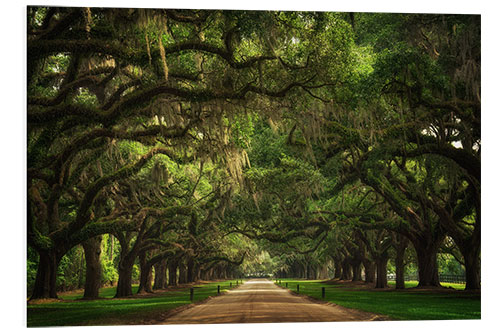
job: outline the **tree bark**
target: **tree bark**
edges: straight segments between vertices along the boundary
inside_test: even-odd
[[[99,289],[101,286],[101,279],[102,269],[100,260],[102,236],[97,236],[86,241],[82,243],[84,249],[86,265],[86,270],[84,292],[83,299],[95,299],[99,297]]]
[[[387,266],[388,258],[387,256],[383,256],[376,259],[376,265],[377,273],[376,284],[375,288],[385,288],[388,286],[387,283]]]
[[[128,257],[121,260],[118,266],[118,272],[119,276],[115,298],[131,296],[133,294],[132,289],[132,274],[135,257],[134,259]]]
[[[211,280],[212,279],[212,275],[213,268],[208,269],[204,268],[202,271],[201,276],[202,274],[202,279],[205,281]]]
[[[375,275],[376,271],[375,268],[375,264],[370,260],[366,259],[363,261],[363,265],[365,269],[365,282],[367,283],[371,283],[375,282]]]
[[[342,263],[340,259],[336,258],[334,260],[334,279],[341,279],[342,275]]]
[[[417,256],[418,270],[419,282],[418,287],[441,286],[439,282],[438,270],[437,261],[437,247],[439,246],[434,244],[433,246],[423,247],[425,246],[415,246]]]
[[[352,262],[352,269],[353,273],[352,280],[353,282],[358,281],[362,281],[361,270],[361,262],[360,260],[356,260]]]
[[[195,263],[193,259],[194,258],[189,258],[187,262],[187,281],[188,283],[196,281]]]
[[[212,280],[216,280],[220,279],[219,267],[218,266],[214,266],[212,270],[211,271],[211,278]]]
[[[155,274],[154,283],[153,289],[156,290],[165,288],[167,284],[167,279],[166,275],[167,271],[167,263],[165,259],[154,265]]]
[[[223,264],[219,266],[219,278],[222,279],[227,279],[226,270],[226,266],[227,265]]]
[[[396,289],[405,289],[404,272],[405,265],[404,261],[406,249],[408,245],[408,239],[401,235],[397,235],[396,252],[395,262],[396,274]]]
[[[177,286],[177,275],[178,259],[174,259],[174,258],[168,262],[168,275],[169,277],[168,286]]]
[[[324,280],[329,278],[328,273],[328,267],[326,263],[322,265],[319,271],[318,278],[319,279]]]
[[[194,264],[193,282],[196,282],[200,280],[201,271],[200,267],[201,266],[197,263]]]
[[[466,274],[466,285],[465,290],[476,290],[481,289],[480,272],[480,268],[479,249],[474,249],[476,250],[469,251],[464,254],[464,259]]]
[[[179,266],[179,278],[178,280],[179,284],[186,284],[187,282],[187,268],[186,264],[183,259],[183,261],[180,262],[178,268]]]
[[[85,256],[84,251],[82,251],[81,254],[80,258],[80,262],[78,272],[78,282],[77,289],[79,289],[83,288],[85,284],[84,275]],[[60,285],[59,288],[59,289],[63,291],[66,291],[66,282],[67,281],[63,280],[63,284],[62,289]]]
[[[35,282],[33,291],[30,300],[34,299],[49,298],[57,298],[56,281],[57,271],[61,256],[57,255],[53,250],[51,251],[39,251],[39,260]]]
[[[350,261],[348,259],[344,259],[342,262],[342,271],[341,280],[351,280],[352,278],[352,274]]]
[[[405,289],[404,267],[404,259],[400,258],[401,257],[396,256],[395,262],[396,270],[396,276],[395,280],[396,284],[395,288],[398,289]]]
[[[147,257],[144,253],[139,256],[140,266],[140,280],[139,287],[137,292],[138,294],[143,293],[151,293],[153,292],[152,287],[152,265],[148,263]]]
[[[313,280],[317,279],[317,267],[315,265],[309,264],[307,266],[307,279]]]

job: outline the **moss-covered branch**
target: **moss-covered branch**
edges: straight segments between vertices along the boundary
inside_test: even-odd
[[[82,228],[89,220],[90,209],[96,197],[102,188],[118,180],[127,178],[134,175],[141,170],[144,165],[154,156],[158,154],[163,154],[171,156],[174,156],[171,150],[159,147],[158,148],[154,148],[148,153],[144,155],[134,164],[126,166],[115,172],[109,175],[103,176],[89,186],[79,206],[75,220],[70,225],[68,229],[70,234]]]
[[[146,65],[149,61],[149,56],[146,50],[127,48],[118,42],[112,42],[94,39],[80,39],[76,40],[56,39],[51,40],[41,40],[29,41],[27,46],[29,58],[33,60],[40,59],[52,54],[63,53],[86,54],[93,54],[98,53],[112,56],[119,59],[132,63]],[[189,41],[166,46],[164,48],[166,55],[172,54],[176,54],[183,51],[200,51],[216,55],[223,59],[232,67],[236,69],[248,68],[261,61],[272,60],[277,60],[276,56],[269,55],[253,56],[241,61],[235,60],[234,54],[221,47],[202,42],[193,42]],[[159,49],[155,48],[150,50],[150,54],[152,58],[158,58],[160,53]]]

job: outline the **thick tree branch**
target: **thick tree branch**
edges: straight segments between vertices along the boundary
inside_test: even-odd
[[[142,156],[136,163],[124,167],[112,174],[104,176],[100,178],[89,186],[79,206],[75,220],[70,225],[68,228],[69,235],[82,228],[89,220],[89,211],[96,197],[102,188],[118,180],[130,177],[134,175],[141,170],[144,165],[154,156],[158,154],[164,154],[170,156],[174,156],[173,151],[159,147],[157,148],[153,148],[150,152]]]

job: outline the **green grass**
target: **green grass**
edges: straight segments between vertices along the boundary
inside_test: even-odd
[[[465,284],[451,283],[440,282],[442,283],[440,284],[444,287],[452,288],[458,290],[464,290],[465,288]],[[417,286],[418,285],[418,281],[405,281],[405,288],[412,288]],[[395,287],[395,281],[388,281],[388,285],[392,287]]]
[[[60,296],[61,301],[38,304],[29,304],[27,308],[27,327],[60,326],[103,325],[131,324],[154,319],[167,311],[190,303],[190,288],[155,293],[150,297],[136,297],[120,299],[113,299],[117,288],[101,288],[99,296],[105,299],[93,300],[79,300],[83,297],[83,292],[66,294]],[[229,280],[194,286],[194,302],[200,301],[217,294],[217,285],[221,285],[221,292],[228,291],[230,282],[234,288],[237,280]],[[132,291],[136,292],[138,286],[134,286]]]
[[[321,288],[325,286],[325,300],[346,307],[381,314],[396,320],[433,320],[456,319],[481,319],[481,309],[480,294],[472,294],[459,291],[434,291],[412,290],[403,291],[389,290],[377,290],[355,289],[340,284],[336,285],[321,283],[321,281],[280,279],[283,287],[287,281],[289,289],[296,292],[296,287],[299,283],[300,294],[304,294],[321,300]],[[409,286],[414,284],[409,282]]]

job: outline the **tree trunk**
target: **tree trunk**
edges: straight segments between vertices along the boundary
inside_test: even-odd
[[[53,251],[39,251],[39,260],[35,282],[33,291],[30,299],[53,298],[57,298],[56,281],[57,271],[60,259],[63,256],[59,256]]]
[[[405,289],[404,267],[404,259],[396,257],[395,263],[396,269],[396,280],[396,284],[395,288],[398,289]]]
[[[348,259],[344,259],[341,265],[342,265],[342,271],[341,280],[351,280],[352,278],[351,265]]]
[[[192,281],[190,282],[195,282],[200,280],[201,276],[201,272],[200,265],[196,262],[193,261],[192,274]]]
[[[179,266],[179,272],[178,283],[181,284],[186,284],[187,282],[187,267],[186,262],[185,260],[181,260],[179,263],[178,268]]]
[[[168,285],[171,286],[177,286],[177,274],[178,260],[174,259],[173,259],[168,262],[168,274],[169,278]]]
[[[318,279],[324,280],[329,278],[328,273],[328,266],[325,262],[325,264],[321,266],[318,276]]]
[[[218,265],[214,267],[212,271],[212,279],[218,280],[219,278],[220,280],[220,274],[219,267]]]
[[[206,281],[210,280],[210,276],[209,276],[211,269],[203,269],[202,272],[202,280]]]
[[[233,277],[233,269],[232,265],[228,265],[225,270],[225,274],[227,279],[232,279]]]
[[[408,239],[401,235],[397,235],[398,242],[396,244],[396,256],[395,260],[396,276],[396,289],[405,289],[404,272],[404,266],[405,268],[404,260],[406,249],[408,245]]]
[[[148,264],[146,254],[142,254],[139,256],[140,264],[140,280],[139,287],[137,292],[138,294],[145,293],[152,293],[152,265]]]
[[[187,281],[188,283],[196,281],[195,280],[195,264],[193,259],[192,258],[188,258],[190,259],[187,262]]]
[[[341,279],[342,275],[342,262],[340,260],[334,259],[334,279]]]
[[[133,294],[132,291],[132,275],[133,265],[129,265],[131,266],[123,267],[118,269],[119,278],[118,279],[117,288],[115,296],[115,298],[130,296]]]
[[[363,265],[365,269],[365,282],[367,283],[371,283],[375,282],[375,275],[376,271],[375,268],[375,264],[370,260],[366,259],[363,261]]]
[[[84,251],[81,251],[80,262],[78,272],[78,280],[77,289],[79,289],[83,288],[85,284],[84,277],[84,272],[85,258]],[[63,279],[64,286],[61,290],[66,291],[65,279],[64,281]]]
[[[360,281],[362,280],[361,271],[361,261],[357,260],[352,263],[352,268],[353,274],[352,281]]]
[[[383,257],[377,258],[376,261],[377,276],[376,280],[376,284],[375,288],[385,288],[388,286],[387,283],[387,267],[388,257],[384,256]]]
[[[99,297],[99,289],[101,286],[101,279],[102,269],[100,260],[102,236],[97,236],[86,241],[82,243],[84,249],[86,264],[86,270],[84,292],[83,299],[95,299]]]
[[[466,285],[465,290],[476,290],[481,289],[480,272],[480,268],[479,249],[467,252],[464,256],[466,275]]]
[[[311,264],[308,264],[307,267],[307,279],[311,280],[315,280],[317,277],[317,272],[316,267]]]
[[[120,261],[118,271],[119,276],[115,298],[123,297],[132,296],[133,292],[132,291],[132,275],[134,262],[131,258],[127,258]]]
[[[421,246],[415,246],[417,257],[418,268],[419,282],[418,287],[440,286],[438,274],[437,257],[437,249],[440,244],[435,244],[432,246],[425,247]]]
[[[154,283],[153,289],[156,290],[165,288],[167,284],[166,271],[167,273],[167,263],[165,259],[154,265],[155,274]]]
[[[204,268],[202,271],[202,278],[204,281],[208,281],[212,279],[212,276],[211,276],[213,268],[208,269]]]
[[[219,278],[223,279],[227,279],[226,271],[226,267],[225,265],[221,265],[219,269],[220,274],[219,277]]]

